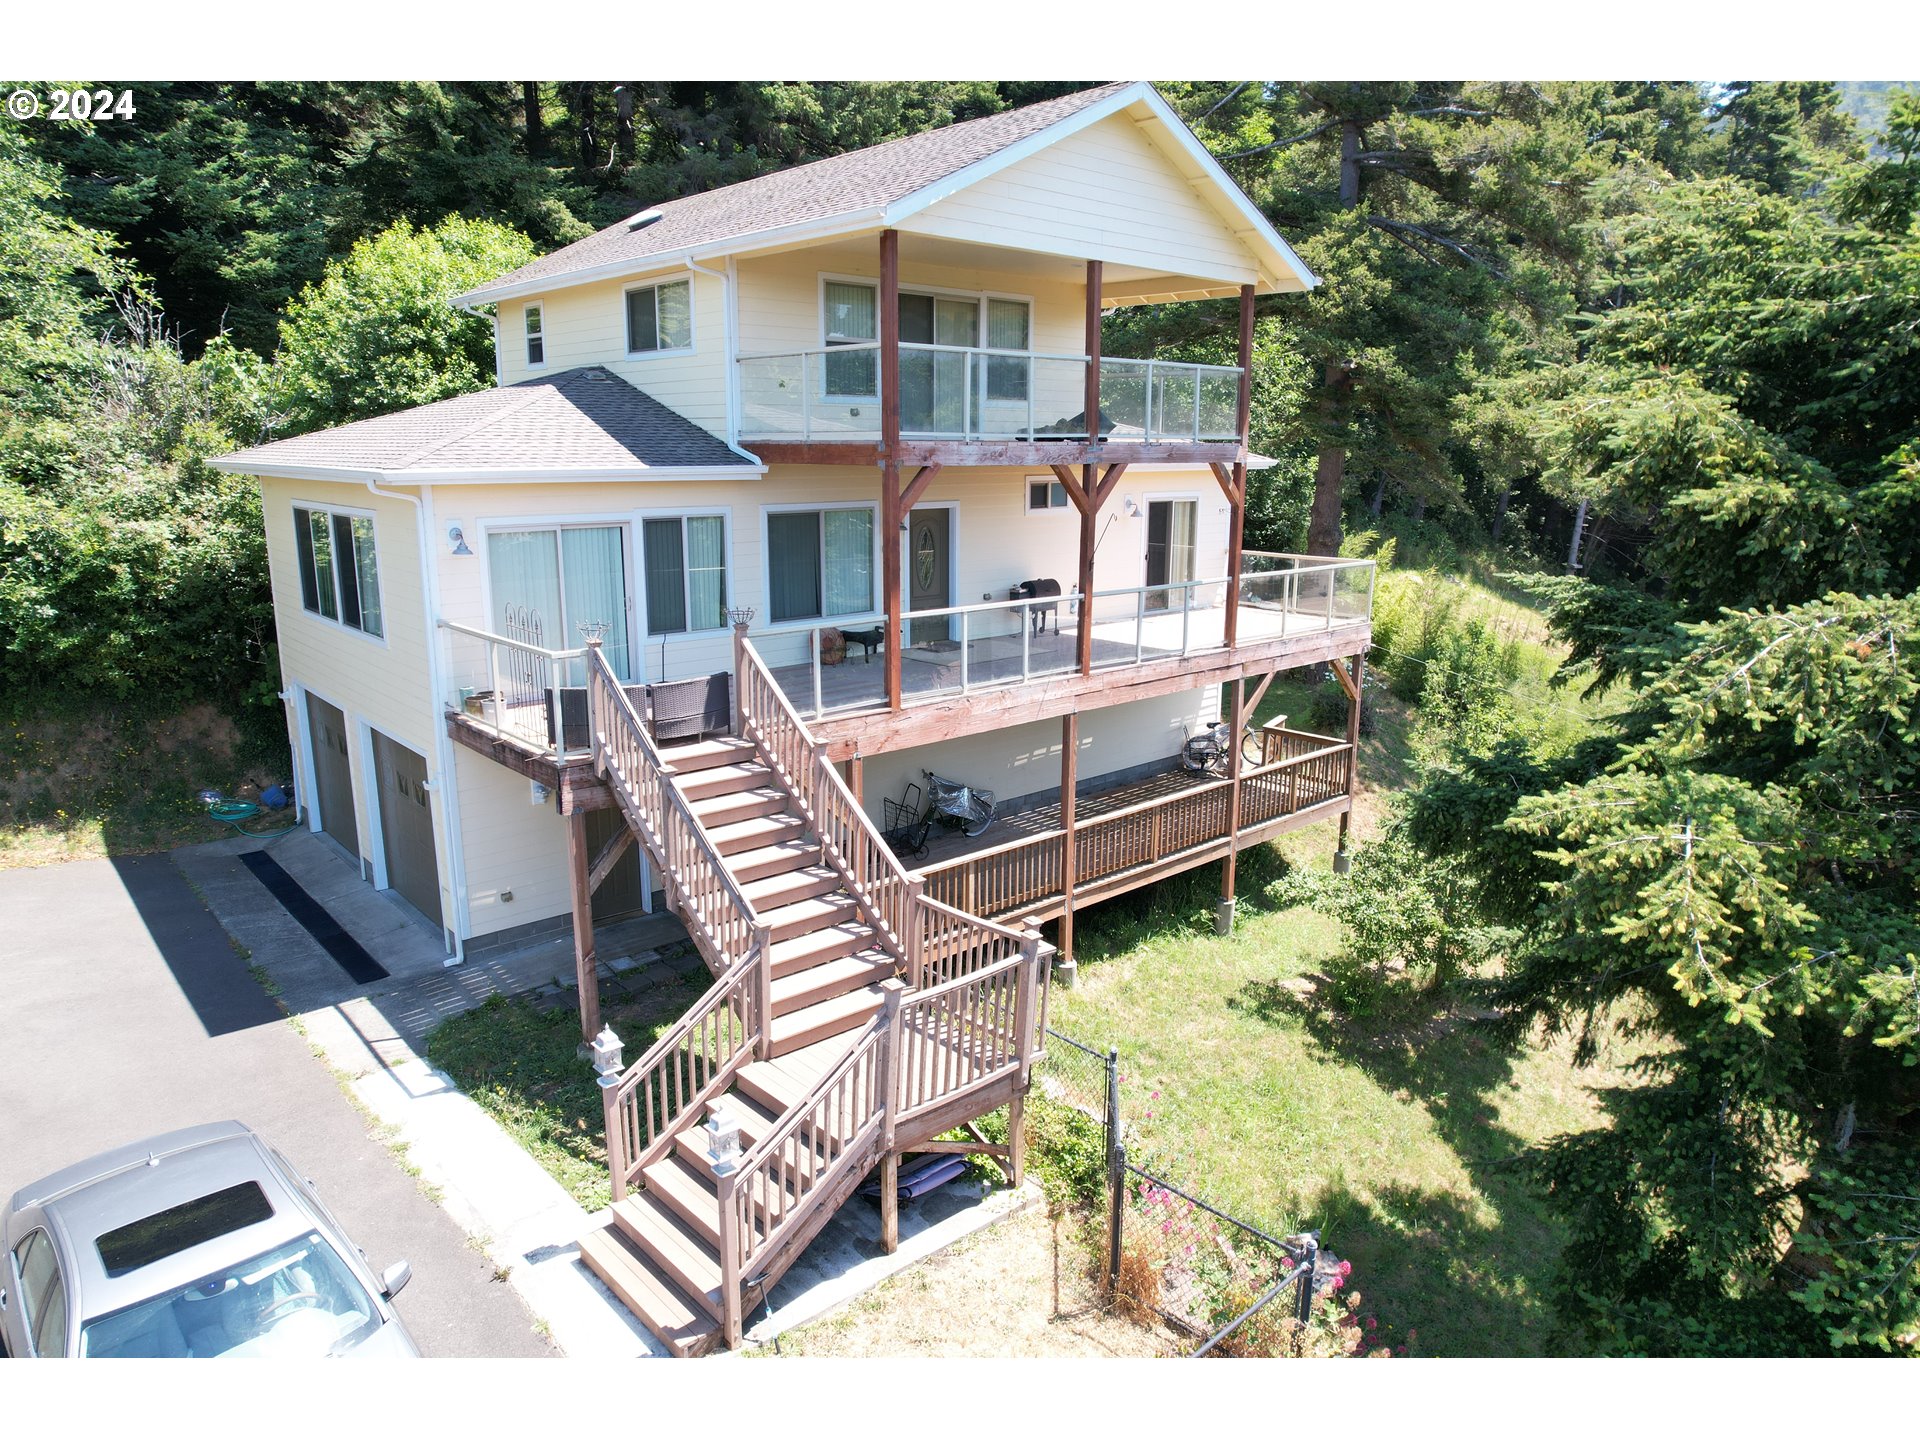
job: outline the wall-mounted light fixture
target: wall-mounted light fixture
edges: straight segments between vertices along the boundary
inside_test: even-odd
[[[1140,513],[1140,508],[1132,495],[1124,495],[1123,500],[1123,507],[1126,514],[1129,518],[1137,518]]]
[[[452,554],[456,556],[472,556],[474,552],[466,541],[462,524],[455,522],[448,526],[447,535]]]

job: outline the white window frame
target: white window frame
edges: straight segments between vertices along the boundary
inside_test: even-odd
[[[949,299],[972,299],[977,305],[976,335],[983,341],[987,333],[987,302],[992,299],[1025,304],[1028,315],[1027,347],[1021,350],[992,347],[981,344],[969,348],[990,355],[1035,358],[1035,300],[1033,296],[993,290],[970,290],[903,282],[899,286],[900,295],[917,295]],[[865,286],[875,291],[876,327],[884,327],[889,321],[879,308],[879,282],[875,277],[818,271],[816,303],[818,342],[824,355],[837,350],[876,346],[880,340],[833,345],[828,338],[825,290],[829,283]],[[878,403],[879,394],[851,395],[824,393],[820,398],[825,404]],[[1029,365],[1029,387],[1032,383],[1032,369]],[[876,358],[876,379],[880,373]]]
[[[1023,490],[1023,507],[1026,514],[1051,514],[1064,511],[1071,511],[1076,507],[1057,476],[1030,474],[1024,477]],[[1032,503],[1032,486],[1042,483],[1048,485],[1049,502],[1048,506],[1036,508]],[[1052,493],[1057,490],[1061,498],[1059,505],[1051,503]]]
[[[637,533],[632,511],[609,514],[582,514],[489,518],[480,522],[484,571],[482,588],[483,621],[479,628],[498,634],[500,622],[495,603],[488,536],[496,532],[620,527],[624,532],[625,582],[628,635],[629,667],[634,679],[628,683],[641,683],[641,644],[636,639],[636,624],[640,619],[640,602],[637,597],[641,580],[636,539]],[[584,640],[576,634],[569,640],[546,637],[544,648],[554,651],[584,648]],[[562,571],[562,593],[564,606],[564,580]]]
[[[290,520],[294,535],[294,553],[295,585],[301,614],[306,618],[359,637],[367,643],[386,648],[390,618],[385,599],[380,557],[379,518],[375,511],[295,498],[290,503]],[[297,514],[301,511],[328,514],[330,546],[332,539],[331,517],[335,515],[368,521],[373,534],[375,599],[382,627],[380,635],[344,621],[343,595],[340,586],[337,555],[332,575],[336,615],[331,618],[319,610],[306,608]],[[363,620],[366,607],[362,598],[361,609]],[[316,588],[319,579],[316,566]]]
[[[767,632],[774,633],[809,630],[820,627],[885,621],[880,507],[877,501],[851,500],[772,504],[761,506],[761,559],[762,598],[766,608]],[[771,551],[768,518],[772,514],[864,509],[872,515],[872,544],[871,573],[876,606],[862,612],[774,621],[771,612]],[[825,568],[825,528],[821,525],[822,575]]]
[[[523,308],[523,336],[526,346],[526,364],[528,369],[540,369],[546,366],[544,322],[544,308],[542,303],[530,303]],[[540,359],[533,358],[533,347],[537,342],[540,348]]]
[[[1206,500],[1205,492],[1195,491],[1143,491],[1140,500],[1139,530],[1140,586],[1144,591],[1148,586],[1147,569],[1150,529],[1149,519],[1151,504],[1158,502],[1192,502],[1195,508],[1194,523],[1194,579],[1197,583],[1202,578],[1200,526]],[[1183,594],[1186,608],[1194,608],[1194,589],[1187,589]]]
[[[633,534],[636,538],[632,560],[632,568],[637,582],[630,606],[640,616],[640,643],[647,645],[671,644],[708,638],[732,628],[724,609],[739,604],[735,589],[732,513],[730,507],[665,507],[634,512]],[[724,607],[720,625],[713,627],[698,628],[690,626],[682,631],[659,633],[651,632],[645,592],[646,578],[644,548],[644,526],[650,520],[679,519],[682,523],[683,551],[682,579],[683,607],[691,617],[691,605],[687,590],[688,578],[685,563],[685,521],[694,518],[720,518],[723,526],[723,573],[728,607]]]
[[[692,275],[670,275],[628,285],[623,288],[621,322],[626,357],[633,360],[692,355],[697,347],[697,303]],[[688,291],[688,328],[689,342],[686,346],[645,350],[633,350],[630,320],[630,297],[635,291],[648,290],[657,291],[665,285],[684,284]],[[656,335],[658,335],[658,298],[655,294]]]

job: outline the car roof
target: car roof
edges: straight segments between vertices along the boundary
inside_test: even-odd
[[[302,1196],[288,1185],[261,1142],[247,1126],[229,1121],[177,1131],[110,1151],[57,1173],[15,1194],[13,1210],[39,1208],[46,1226],[63,1244],[69,1291],[83,1319],[96,1317],[244,1260],[319,1224]],[[118,1276],[109,1276],[95,1243],[98,1236],[180,1204],[248,1181],[257,1182],[273,1210],[272,1218],[230,1232]]]

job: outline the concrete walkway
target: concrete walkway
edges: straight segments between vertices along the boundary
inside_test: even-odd
[[[543,1004],[570,1003],[573,963],[570,939],[545,942],[481,963],[445,968],[437,939],[406,906],[364,884],[343,851],[304,831],[269,842],[275,859],[391,972],[388,979],[358,987],[234,857],[259,843],[228,839],[175,853],[175,861],[298,1017],[315,1050],[360,1103],[407,1148],[407,1160],[438,1193],[446,1210],[571,1357],[623,1358],[666,1353],[623,1306],[578,1260],[577,1238],[609,1217],[586,1212],[511,1136],[421,1055],[433,1026],[497,993],[528,996]],[[843,1207],[779,1284],[747,1332],[756,1343],[827,1313],[900,1270],[1033,1201],[1036,1188],[1009,1193],[958,1180],[901,1209],[901,1248],[891,1257],[880,1250],[877,1208],[858,1198]],[[653,971],[702,969],[677,919],[665,914],[602,929],[596,937],[603,978],[632,986]]]
[[[191,1124],[233,1118],[255,1127],[307,1174],[377,1270],[401,1258],[411,1262],[414,1279],[395,1304],[424,1353],[443,1356],[534,1356],[554,1353],[522,1299],[377,1138],[249,972],[246,962],[167,856],[148,856],[0,873],[0,1131],[0,1201],[25,1183],[107,1148]]]

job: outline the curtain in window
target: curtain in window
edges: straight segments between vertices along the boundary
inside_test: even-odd
[[[1195,572],[1195,537],[1197,506],[1192,500],[1172,503],[1168,542],[1168,582],[1193,580]],[[1168,605],[1187,609],[1192,603],[1195,592],[1191,590],[1168,592]]]
[[[375,636],[384,635],[377,571],[373,521],[367,517],[356,517],[352,519],[353,558],[361,616],[361,627],[365,633]]]
[[[559,575],[559,560],[556,532],[549,530],[493,532],[488,537],[489,568],[494,615],[492,627],[504,636],[547,648],[564,648]]]
[[[655,304],[655,291],[652,287],[627,292],[628,346],[630,352],[654,351],[660,348],[660,343]]]
[[[825,575],[824,614],[829,616],[861,613],[873,609],[873,516],[871,510],[863,508],[824,511]]]
[[[769,602],[771,620],[775,622],[819,617],[821,613],[820,513],[811,511],[773,513],[768,516]]]
[[[877,289],[869,285],[826,282],[824,292],[826,345],[831,346],[877,341]],[[858,351],[825,357],[824,394],[866,397],[877,395],[877,357],[874,351]]]
[[[332,516],[333,553],[337,557],[341,613],[340,618],[344,624],[357,628],[361,626],[358,567],[355,562],[354,531],[352,517],[336,514]]]
[[[657,286],[659,349],[689,348],[692,344],[690,282],[682,281]]]
[[[328,514],[324,512],[312,512],[309,516],[310,543],[312,547],[319,612],[329,619],[337,619],[336,594],[333,573],[333,557]]]
[[[987,299],[987,348],[1026,351],[1029,347],[1030,328],[1029,307],[1025,302],[994,299]],[[986,388],[987,398],[995,400],[1026,400],[1028,392],[1030,361],[1023,358],[989,357],[986,362],[987,372]]]
[[[688,629],[685,596],[685,562],[682,521],[675,519],[646,519],[643,528],[643,552],[648,633],[654,635],[680,633]]]
[[[724,520],[719,516],[688,517],[686,524],[687,591],[690,627],[696,629],[719,628],[725,624],[726,593]]]
[[[580,647],[585,642],[577,627],[584,622],[608,622],[602,646],[611,669],[623,680],[630,679],[625,561],[622,529],[617,526],[563,529],[559,532],[564,592],[563,607],[567,628],[564,638],[549,641],[550,648],[567,649]]]

